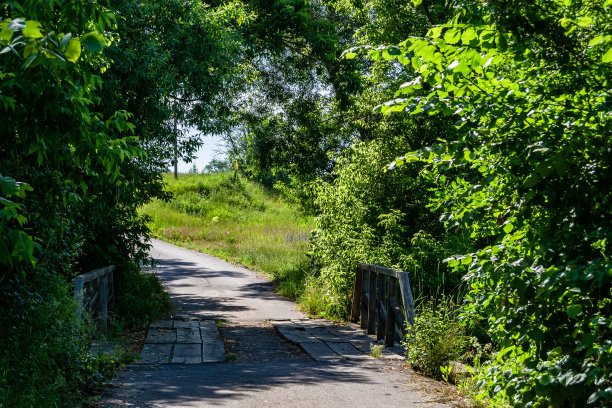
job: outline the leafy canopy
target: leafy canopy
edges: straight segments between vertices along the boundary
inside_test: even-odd
[[[427,164],[423,176],[438,184],[430,207],[441,210],[449,232],[466,231],[477,245],[478,251],[447,259],[449,266],[467,272],[466,279],[470,286],[468,313],[486,320],[501,350],[479,382],[494,398],[520,406],[606,406],[612,397],[611,371],[612,341],[611,262],[612,216],[611,191],[612,91],[612,2],[560,0],[467,2],[456,3],[454,17],[446,23],[432,27],[425,37],[411,37],[396,46],[348,51],[349,59],[364,51],[372,58],[399,62],[412,76],[396,91],[396,98],[377,107],[378,112],[408,112],[412,114],[447,115],[456,118],[460,138],[408,153],[391,164],[390,168],[418,160]],[[467,175],[455,177],[452,169],[466,169]]]

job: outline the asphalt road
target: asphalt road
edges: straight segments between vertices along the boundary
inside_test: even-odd
[[[155,240],[150,254],[159,262],[158,273],[167,286],[177,310],[172,317],[176,319],[189,318],[222,320],[221,334],[225,341],[227,352],[236,356],[236,362],[198,365],[135,365],[129,367],[111,384],[103,404],[108,407],[277,407],[446,407],[457,406],[449,387],[419,376],[395,362],[385,361],[348,361],[337,363],[315,362],[293,345],[275,335],[267,320],[306,318],[291,300],[275,295],[271,281],[247,269],[235,266],[214,257]]]

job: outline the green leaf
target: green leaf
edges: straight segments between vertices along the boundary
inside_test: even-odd
[[[41,29],[41,25],[38,21],[29,20],[25,22],[25,27],[22,32],[24,37],[29,38],[41,38],[44,36],[43,35],[40,30]]]
[[[33,43],[29,44],[28,44],[24,47],[23,56],[24,58],[28,58],[29,56],[37,53],[38,52],[38,48],[37,44]]]
[[[473,259],[471,256],[467,255],[467,256],[461,259],[461,264],[466,265],[472,264],[471,263]]]
[[[506,39],[504,35],[500,33],[497,37],[496,40],[496,44],[498,48],[502,51],[506,51],[508,47],[508,44]]]
[[[92,52],[100,52],[105,48],[106,44],[105,39],[101,35],[96,32],[91,32],[82,36],[81,41],[85,48]]]
[[[449,44],[457,44],[461,39],[461,30],[454,28],[449,30],[444,34],[444,40]]]
[[[60,42],[60,47],[62,47],[62,48],[68,45],[72,37],[72,33],[68,33],[64,35],[63,36]]]
[[[599,35],[590,40],[589,43],[590,46],[594,46],[598,45],[604,41],[604,37],[603,35]]]
[[[549,374],[546,374],[541,377],[540,377],[539,381],[541,385],[546,386],[551,384],[554,382],[554,378],[553,376]]]
[[[0,40],[7,42],[11,40],[14,31],[8,28],[9,23],[3,23],[0,25],[2,28],[0,32]]]
[[[475,30],[471,27],[469,27],[462,33],[461,37],[461,41],[466,45],[470,43],[473,40],[477,38],[477,34]]]
[[[412,2],[415,8],[416,7],[417,7],[422,4],[423,0],[412,0]]]
[[[72,38],[69,43],[67,48],[65,54],[66,59],[72,62],[76,62],[79,58],[81,53],[81,41],[77,38]]]
[[[581,305],[577,304],[573,304],[568,307],[566,311],[567,315],[571,318],[573,318],[581,314],[582,313],[582,309]]]
[[[530,174],[525,180],[522,186],[522,187],[527,188],[528,188],[532,187],[536,185],[540,179],[538,175],[537,177],[537,174]]]
[[[602,57],[602,62],[607,63],[611,62],[612,60],[612,48],[610,48]]]
[[[508,222],[504,227],[503,229],[505,233],[509,234],[510,233],[513,231],[514,227],[512,223]]]

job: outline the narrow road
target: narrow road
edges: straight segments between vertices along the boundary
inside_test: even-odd
[[[272,282],[247,269],[235,266],[211,256],[182,248],[154,239],[151,254],[159,263],[158,273],[166,285],[177,308],[172,318],[174,322],[190,322],[217,321],[228,362],[201,364],[137,364],[129,367],[113,381],[103,404],[108,407],[165,407],[172,408],[217,406],[222,407],[378,407],[382,406],[405,407],[448,407],[457,406],[448,387],[417,375],[394,360],[359,359],[328,362],[315,361],[298,346],[281,338],[270,321],[306,319],[293,302],[274,293]]]

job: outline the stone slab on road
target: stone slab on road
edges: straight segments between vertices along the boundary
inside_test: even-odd
[[[216,363],[225,361],[225,348],[215,321],[207,320],[168,320],[154,322],[150,326],[138,364],[191,364]]]

